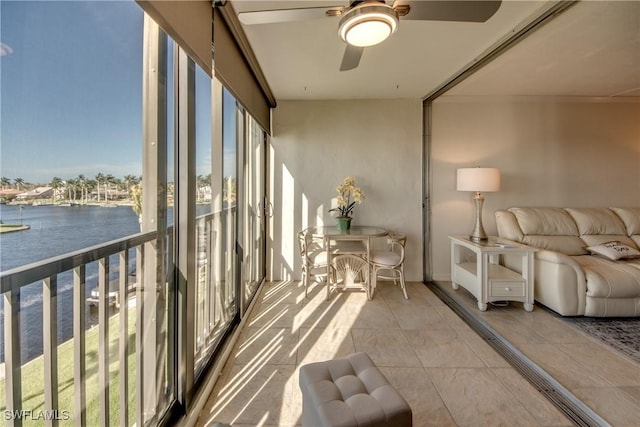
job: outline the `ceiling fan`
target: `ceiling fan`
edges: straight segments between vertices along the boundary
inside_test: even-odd
[[[239,20],[246,25],[288,22],[323,18],[339,17],[338,34],[347,44],[339,71],[353,70],[358,66],[365,47],[373,46],[384,41],[396,31],[400,20],[460,21],[465,22],[484,22],[496,13],[501,4],[501,0],[394,0],[390,1],[380,0],[354,0],[348,6],[297,8],[249,11],[238,13]]]

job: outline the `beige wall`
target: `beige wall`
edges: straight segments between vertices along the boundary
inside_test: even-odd
[[[336,195],[336,187],[345,176],[353,176],[367,198],[354,210],[354,224],[381,226],[408,234],[406,274],[408,280],[422,280],[422,209],[421,205],[422,155],[422,102],[417,100],[281,101],[273,112],[272,124],[273,134],[271,139],[269,195],[275,211],[268,233],[267,277],[271,280],[300,279],[300,264],[296,233],[301,229],[315,225],[334,225],[333,213],[328,212]]]
[[[591,99],[583,100],[528,98],[511,99],[442,97],[433,104],[432,119],[432,217],[433,279],[438,280],[450,280],[450,259],[448,235],[466,235],[473,228],[474,208],[471,193],[457,192],[455,188],[456,168],[478,166],[499,168],[502,173],[502,188],[500,192],[485,194],[484,224],[488,234],[496,235],[494,210],[516,206],[564,206],[581,207],[604,206],[640,206],[640,100],[611,100]]]

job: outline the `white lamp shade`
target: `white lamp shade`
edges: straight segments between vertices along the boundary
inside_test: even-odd
[[[492,192],[499,191],[501,182],[500,173],[499,169],[495,168],[477,168],[463,168],[457,169],[457,190],[460,191],[487,192]]]

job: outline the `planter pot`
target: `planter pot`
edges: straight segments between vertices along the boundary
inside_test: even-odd
[[[338,230],[342,231],[346,231],[350,229],[351,225],[351,222],[352,218],[350,217],[336,217]]]

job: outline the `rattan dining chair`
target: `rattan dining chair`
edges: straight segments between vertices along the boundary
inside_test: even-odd
[[[310,276],[326,278],[328,269],[332,272],[332,267],[327,266],[328,257],[327,252],[324,248],[322,242],[312,237],[305,229],[297,234],[298,238],[299,248],[302,261],[302,279],[305,291],[305,297],[307,296]]]
[[[371,293],[373,297],[377,283],[377,278],[392,279],[396,285],[399,278],[400,283],[405,299],[408,299],[405,282],[404,269],[405,252],[406,236],[398,233],[389,233],[387,240],[389,246],[388,250],[384,250],[372,251],[370,257],[370,263],[372,270]],[[383,271],[390,275],[380,275],[379,271]]]

